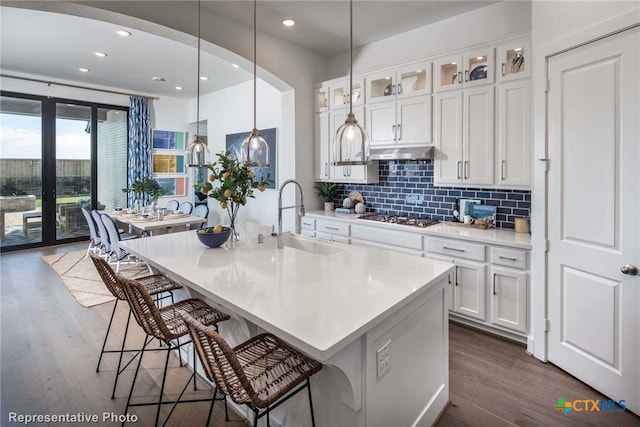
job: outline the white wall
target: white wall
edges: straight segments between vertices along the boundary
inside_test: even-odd
[[[238,216],[240,221],[250,220],[269,226],[277,223],[277,190],[279,183],[296,176],[295,141],[292,133],[281,132],[283,125],[283,103],[287,96],[272,86],[258,79],[257,84],[257,109],[256,116],[258,129],[278,128],[278,139],[276,145],[277,165],[276,188],[254,193],[256,199],[249,199],[247,204],[240,209]],[[226,149],[226,134],[249,132],[253,127],[253,82],[247,82],[204,96],[200,97],[200,118],[207,121],[207,135],[212,161],[217,160],[215,154]],[[226,223],[226,214],[212,198],[208,200],[212,218],[210,223]],[[293,191],[285,196],[286,205],[293,200]],[[294,222],[289,215],[286,229],[293,229]],[[195,102],[191,102],[191,116],[195,118]]]
[[[370,44],[354,50],[354,74],[369,72],[443,54],[463,48],[495,41],[513,35],[530,31],[531,27],[531,1],[505,1],[422,27]],[[348,51],[329,57],[327,78],[337,78],[348,74]]]

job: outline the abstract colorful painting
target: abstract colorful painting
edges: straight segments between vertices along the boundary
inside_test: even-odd
[[[156,178],[160,186],[169,192],[164,196],[186,196],[186,178]]]
[[[185,150],[186,132],[167,131],[161,130],[152,130],[152,148],[155,149],[180,150]]]
[[[164,174],[168,173],[175,174],[181,174],[185,173],[185,155],[158,154],[153,153],[153,168],[152,172],[155,174]]]

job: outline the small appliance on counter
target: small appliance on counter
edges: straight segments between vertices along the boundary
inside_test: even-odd
[[[457,204],[453,212],[453,216],[456,220],[460,222],[464,222],[464,217],[471,215],[471,204],[480,204],[480,200],[470,199],[458,199]]]

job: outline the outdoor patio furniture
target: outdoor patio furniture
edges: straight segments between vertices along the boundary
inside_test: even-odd
[[[32,212],[27,212],[23,213],[23,234],[28,237],[28,232],[29,228],[40,227],[42,226],[42,211],[36,211]]]

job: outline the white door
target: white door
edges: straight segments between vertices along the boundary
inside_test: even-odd
[[[454,311],[482,320],[486,320],[485,309],[485,301],[486,297],[485,286],[486,265],[472,262],[456,260],[456,273],[454,287]]]
[[[315,180],[328,180],[329,178],[330,165],[329,152],[330,137],[329,130],[329,112],[316,113],[315,128]]]
[[[391,102],[380,103],[367,106],[367,131],[369,135],[371,146],[388,145],[396,143],[396,101],[389,101]]]
[[[490,272],[491,282],[491,322],[495,324],[525,333],[527,332],[527,304],[528,300],[527,293],[527,273],[511,269],[492,266]]]
[[[531,175],[531,133],[530,82],[526,80],[519,80],[499,84],[498,116],[498,161],[497,168],[498,184],[508,188],[529,188]]]
[[[548,229],[550,244],[548,259],[549,360],[615,401],[625,400],[627,408],[640,415],[640,276],[630,274],[635,266],[640,266],[640,78],[640,32],[637,27],[549,58],[548,139],[550,166],[548,177]]]
[[[463,144],[462,129],[463,118],[462,104],[463,96],[461,90],[441,93],[436,96],[436,145],[438,149],[434,161],[434,180],[436,185],[445,184],[458,184],[462,182],[462,168]]]

